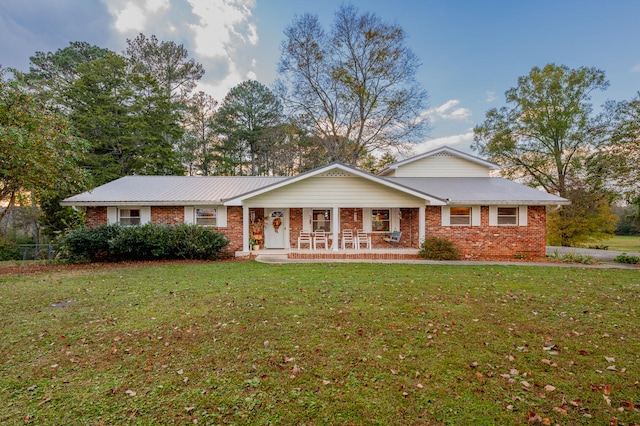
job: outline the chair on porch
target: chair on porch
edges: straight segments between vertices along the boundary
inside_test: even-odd
[[[324,244],[325,249],[329,249],[328,242],[328,237],[324,230],[319,229],[314,232],[313,237],[313,243],[314,249],[317,249],[319,244]]]
[[[402,231],[393,231],[392,233],[387,236],[383,237],[383,240],[387,242],[394,243],[399,243],[402,235]]]
[[[372,247],[371,236],[363,230],[358,230],[357,233],[357,248],[360,249],[362,244],[365,244],[366,249],[371,249]]]
[[[302,245],[307,245],[309,249],[313,249],[313,244],[312,240],[311,233],[307,231],[301,231],[298,238],[298,249],[302,249]]]
[[[357,249],[356,239],[354,236],[353,231],[349,229],[344,229],[346,230],[342,230],[342,249],[345,250],[349,244],[350,244],[353,249]]]

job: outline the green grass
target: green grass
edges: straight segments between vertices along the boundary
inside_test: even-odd
[[[610,250],[626,252],[640,252],[640,236],[614,236],[613,238],[604,240],[594,243],[587,244],[590,246],[593,245],[603,245],[608,246]]]
[[[629,424],[638,421],[640,366],[640,274],[635,270],[516,266],[459,266],[383,264],[298,264],[277,266],[243,262],[95,269],[0,277],[0,424],[194,424],[240,424],[263,425],[386,424],[517,425],[535,421],[565,424]],[[67,307],[53,308],[53,303],[72,301]]]

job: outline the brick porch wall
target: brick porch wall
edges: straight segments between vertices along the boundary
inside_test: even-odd
[[[539,256],[544,257],[546,252],[546,210],[544,206],[529,206],[527,210],[528,214],[528,227],[508,226],[489,226],[489,206],[481,206],[481,226],[457,226],[441,227],[441,207],[426,206],[426,237],[438,236],[451,240],[459,247],[465,257],[481,256],[486,257],[511,257],[518,255]]]

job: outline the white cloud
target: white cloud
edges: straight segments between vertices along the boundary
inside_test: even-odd
[[[429,109],[422,114],[422,117],[429,119],[432,123],[441,120],[468,120],[471,115],[471,111],[466,108],[455,108],[461,101],[453,99],[446,102],[442,105],[438,107]]]
[[[486,94],[486,102],[492,102],[496,100],[496,96],[494,91],[487,91]]]
[[[115,26],[117,30],[121,32],[134,31],[140,31],[144,26],[146,20],[144,12],[139,6],[132,2],[125,5],[122,9],[116,10],[111,10],[116,19]]]
[[[636,65],[632,67],[632,72],[636,72],[640,73],[640,64],[636,64]]]
[[[421,154],[445,145],[461,151],[473,154],[473,152],[470,147],[473,141],[474,133],[472,131],[462,134],[438,138],[420,143],[413,146],[414,155]]]
[[[227,56],[229,51],[238,49],[238,43],[256,45],[258,41],[256,26],[249,20],[252,16],[251,8],[255,7],[255,2],[251,0],[212,1],[208,0],[188,0],[192,7],[193,13],[200,18],[198,23],[190,26],[195,33],[195,49],[198,54],[207,57]]]

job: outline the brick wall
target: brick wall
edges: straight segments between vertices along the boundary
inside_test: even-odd
[[[441,207],[426,206],[426,237],[438,236],[446,238],[454,242],[461,249],[463,256],[468,257],[480,256],[485,257],[512,257],[517,255],[538,256],[545,257],[546,245],[546,210],[544,206],[529,206],[527,210],[528,214],[528,226],[524,227],[514,226],[489,226],[489,206],[481,206],[481,226],[451,226],[445,227],[441,226]]]
[[[85,217],[85,221],[87,226],[92,228],[101,225],[107,225],[107,207],[100,206],[98,207],[87,207]]]
[[[178,225],[184,223],[184,206],[159,206],[157,207],[151,207],[151,223],[157,224],[174,225]]]

